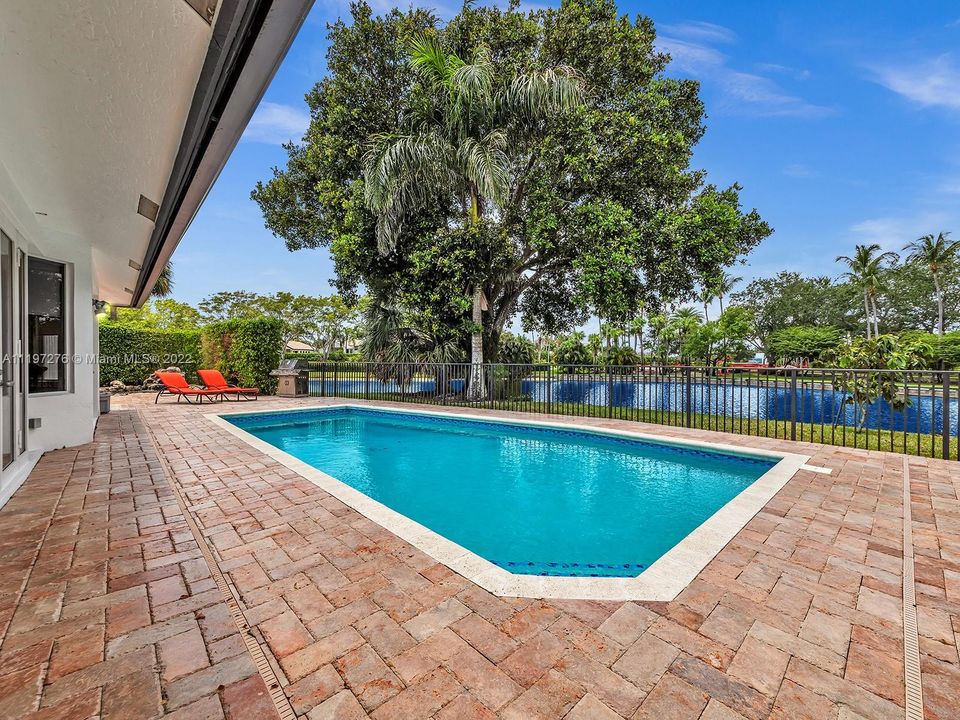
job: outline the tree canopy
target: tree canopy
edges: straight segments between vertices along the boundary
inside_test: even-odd
[[[485,349],[494,360],[500,334],[519,313],[525,327],[554,335],[577,326],[591,313],[623,323],[646,303],[656,306],[689,298],[699,278],[714,277],[772,232],[756,211],[741,210],[738,184],[724,189],[707,183],[705,173],[690,166],[693,149],[704,133],[704,111],[695,81],[666,76],[667,55],[654,49],[655,31],[649,18],[620,16],[612,0],[565,0],[559,8],[522,12],[515,2],[505,9],[467,5],[446,25],[425,10],[393,11],[376,18],[366,1],[351,4],[352,20],[331,25],[327,73],[306,97],[312,119],[303,143],[288,146],[288,164],[252,191],[268,227],[292,249],[328,247],[334,260],[337,288],[349,298],[362,289],[414,310],[432,337],[467,342],[474,287],[482,288],[486,306],[483,317]],[[408,135],[431,102],[432,90],[410,61],[410,42],[425,36],[444,53],[461,58],[483,57],[498,77],[536,76],[554,68],[571,68],[584,83],[584,102],[532,119],[504,165],[503,190],[488,198],[489,212],[467,233],[460,201],[454,193],[435,193],[428,203],[414,203],[386,249],[378,239],[376,216],[368,207],[363,162],[377,138]]]

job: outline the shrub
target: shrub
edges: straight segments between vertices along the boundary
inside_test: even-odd
[[[901,386],[908,371],[928,367],[933,349],[922,340],[902,339],[895,335],[886,334],[869,339],[856,338],[840,346],[835,353],[837,367],[845,369],[868,369],[889,370],[893,372],[839,374],[833,381],[834,388],[844,393],[843,403],[857,407],[855,426],[858,430],[864,426],[869,406],[879,399],[883,399],[895,410],[902,410],[913,402],[902,390]]]
[[[520,395],[520,380],[529,376],[534,370],[533,362],[535,349],[534,344],[526,338],[509,333],[504,333],[500,339],[497,356],[497,365],[495,371],[497,397],[512,397]]]
[[[960,331],[946,333],[942,336],[932,333],[916,330],[908,330],[899,333],[897,337],[901,344],[924,344],[930,347],[931,351],[927,365],[930,370],[947,370],[960,369]]]
[[[625,345],[610,347],[604,354],[604,364],[609,367],[619,368],[628,373],[630,367],[638,365],[640,361],[640,355],[632,348]]]
[[[825,355],[836,351],[841,341],[841,331],[833,327],[803,326],[795,326],[782,328],[771,333],[767,343],[768,357],[775,362],[781,359],[791,360],[801,358],[805,358],[813,362],[819,362]]]
[[[592,365],[592,359],[588,348],[582,343],[582,333],[572,333],[561,340],[556,349],[554,358],[555,364],[563,366],[588,366]]]
[[[935,336],[926,339],[933,349],[933,360],[936,365],[942,364],[942,369],[960,369],[960,331],[955,331],[939,336]]]
[[[225,374],[232,371],[236,372],[242,385],[259,387],[263,393],[271,394],[276,390],[276,379],[268,373],[278,367],[282,356],[281,350],[284,327],[282,320],[274,318],[230,320],[212,323],[203,328],[201,337],[204,366],[218,369]]]
[[[501,337],[498,350],[497,359],[498,363],[517,365],[528,365],[533,363],[535,350],[535,346],[533,342],[522,336],[515,335],[511,333],[504,333]]]
[[[100,385],[104,386],[115,380],[131,385],[141,384],[153,371],[170,366],[180,367],[191,381],[196,381],[195,372],[200,361],[200,332],[195,330],[163,330],[141,329],[107,321],[99,324]]]

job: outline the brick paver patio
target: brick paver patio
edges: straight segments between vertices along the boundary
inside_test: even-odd
[[[607,718],[801,719],[905,717],[903,606],[903,458],[897,455],[647,426],[647,432],[804,452],[833,475],[801,470],[673,602],[609,603],[498,598],[467,581],[203,417],[208,408],[147,404],[152,398],[131,395],[101,420],[94,444],[48,453],[0,514],[0,718],[276,718],[279,713],[178,502],[176,487],[240,605],[295,715],[312,719],[343,718],[466,720],[472,718],[603,720]],[[960,715],[960,501],[960,464],[910,457],[911,504],[925,716],[946,719]],[[266,398],[246,409],[322,403]],[[608,426],[641,427],[632,423],[578,420]]]

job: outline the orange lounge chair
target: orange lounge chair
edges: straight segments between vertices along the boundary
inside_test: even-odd
[[[235,396],[237,401],[242,400],[256,400],[260,392],[259,388],[247,388],[230,386],[220,371],[213,369],[198,370],[198,374],[205,387],[211,391],[218,392],[223,394],[224,399],[228,399],[231,395]]]
[[[202,404],[204,397],[212,402],[217,398],[223,398],[223,393],[209,389],[199,389],[190,386],[182,375],[174,372],[156,371],[155,375],[165,387],[156,394],[155,405],[161,395],[168,394],[177,396],[177,402],[184,398],[193,405],[195,397],[197,403]]]

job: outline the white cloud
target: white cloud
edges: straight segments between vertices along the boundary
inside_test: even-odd
[[[921,107],[944,107],[954,110],[960,110],[960,66],[951,53],[945,53],[934,58],[911,65],[901,64],[871,67],[875,81]]]
[[[272,102],[262,102],[258,108],[243,134],[243,140],[272,144],[281,144],[292,141],[299,141],[307,130],[310,120],[308,112],[304,109]]]
[[[659,26],[659,30],[674,37],[711,42],[734,43],[737,37],[731,29],[712,23],[700,21],[691,21],[674,24],[664,24]]]
[[[722,67],[726,62],[726,57],[723,53],[704,45],[672,37],[662,35],[657,38],[656,44],[657,49],[670,54],[672,64],[684,71],[693,74],[704,73],[710,69]]]
[[[938,188],[941,193],[952,195],[960,195],[960,179],[955,179],[953,180],[946,180]]]
[[[730,113],[763,116],[788,116],[809,117],[826,115],[833,111],[829,108],[813,104],[784,90],[778,83],[768,77],[734,69],[728,63],[728,57],[723,53],[707,45],[692,40],[663,35],[657,39],[657,48],[670,54],[673,66],[696,78],[710,82],[720,88],[725,99],[722,109]]]
[[[949,218],[947,214],[942,212],[929,212],[911,216],[888,216],[864,220],[851,226],[850,231],[856,244],[878,244],[885,250],[900,251],[905,244],[925,234],[939,232]]]
[[[775,73],[788,76],[796,80],[807,80],[811,78],[812,74],[809,70],[803,69],[799,69],[775,63],[760,63],[756,68],[762,72]]]
[[[798,178],[811,178],[819,176],[819,172],[816,170],[808,166],[801,163],[792,163],[783,168],[782,173],[787,176]]]

